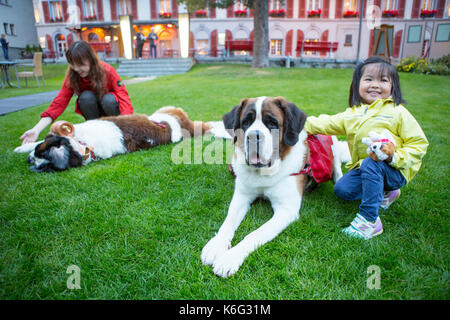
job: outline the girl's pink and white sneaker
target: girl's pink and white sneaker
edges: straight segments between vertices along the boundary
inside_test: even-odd
[[[386,210],[391,206],[393,202],[394,202],[399,198],[401,193],[400,189],[395,190],[386,192],[383,193],[383,198],[382,202],[380,206],[381,209]]]

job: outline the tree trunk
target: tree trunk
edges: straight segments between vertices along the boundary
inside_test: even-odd
[[[257,68],[262,68],[269,67],[269,56],[268,58],[269,50],[268,44],[269,42],[269,30],[268,7],[268,1],[253,1],[254,25],[253,53],[252,67]]]

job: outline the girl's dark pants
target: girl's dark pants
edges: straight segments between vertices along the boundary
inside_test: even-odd
[[[119,105],[114,95],[110,93],[105,94],[100,101],[97,97],[92,91],[87,90],[82,92],[77,101],[79,109],[86,119],[90,120],[99,118],[103,116],[115,116],[120,114]]]

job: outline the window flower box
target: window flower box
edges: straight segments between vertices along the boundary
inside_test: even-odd
[[[160,12],[159,14],[159,18],[163,19],[167,19],[171,18],[171,12]]]
[[[320,17],[322,10],[320,9],[316,10],[312,10],[307,12],[308,16],[308,17],[312,18],[316,17]]]
[[[97,20],[97,19],[96,15],[93,15],[85,17],[85,21],[93,21]]]
[[[437,10],[423,10],[422,8],[420,16],[423,18],[426,18],[433,17],[437,14]]]
[[[284,9],[281,9],[277,10],[269,10],[269,16],[272,17],[285,17],[285,15],[286,13]]]
[[[199,18],[206,17],[207,17],[207,11],[202,10],[199,10],[195,11],[195,16]]]
[[[51,18],[50,21],[52,23],[58,23],[63,22],[63,18],[62,17],[60,18]]]
[[[246,17],[247,15],[247,10],[236,10],[234,11],[235,17]]]
[[[399,11],[397,10],[385,10],[382,12],[382,16],[386,18],[392,17],[396,17],[399,16]]]
[[[344,12],[343,15],[344,18],[352,18],[357,17],[359,16],[359,12],[357,11],[348,10]]]

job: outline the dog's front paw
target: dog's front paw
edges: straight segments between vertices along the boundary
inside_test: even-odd
[[[214,261],[231,247],[231,245],[230,241],[225,240],[219,237],[215,236],[203,247],[201,255],[201,260],[204,265],[213,265]]]
[[[226,278],[231,276],[237,272],[244,261],[245,257],[240,250],[235,247],[229,250],[217,258],[213,265],[213,270],[216,275],[221,277]]]
[[[35,143],[28,143],[30,144],[25,144],[15,148],[14,151],[16,153],[28,153],[35,149]]]

